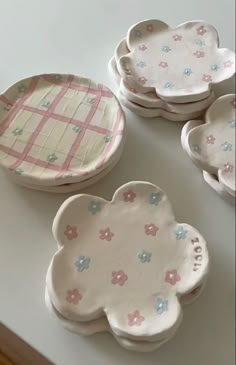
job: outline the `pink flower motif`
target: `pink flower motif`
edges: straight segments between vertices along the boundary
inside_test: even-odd
[[[137,94],[138,92],[136,89],[131,87],[131,88],[128,89],[133,93]]]
[[[171,37],[175,40],[173,41],[181,41],[183,37],[182,36],[178,34],[175,34]]]
[[[224,165],[224,172],[233,172],[234,168],[233,164],[232,166],[229,162],[225,164]]]
[[[200,35],[204,35],[207,31],[207,29],[203,26],[201,26],[197,28],[197,34]]]
[[[225,62],[224,63],[224,68],[227,68],[231,67],[234,63],[233,61],[229,60]]]
[[[206,137],[206,140],[207,144],[214,144],[216,139],[213,135],[210,135]]]
[[[160,67],[163,68],[164,68],[168,67],[168,63],[163,61],[162,60],[159,64]]]
[[[202,78],[203,81],[207,82],[211,82],[212,81],[212,77],[209,75],[204,74]]]
[[[159,230],[159,228],[154,224],[146,224],[145,227],[145,231],[146,235],[149,235],[156,236],[156,235]]]
[[[152,24],[148,24],[146,28],[148,30],[146,31],[153,32],[154,27],[153,26]]]
[[[110,228],[107,228],[103,230],[98,231],[100,232],[100,239],[102,240],[111,241],[113,236],[115,235],[113,234],[115,233],[111,232]]]
[[[177,272],[177,270],[170,270],[172,271],[167,271],[165,275],[165,282],[166,282],[174,286],[177,282],[181,279]]]
[[[123,286],[128,279],[128,277],[124,272],[120,270],[120,271],[117,272],[113,271],[112,274],[112,281],[111,281],[113,285],[119,284],[117,285]]]
[[[76,289],[71,289],[73,290],[68,290],[67,292],[66,301],[72,304],[78,305],[76,304],[78,304],[80,300],[82,300],[83,297],[81,293]]]
[[[139,50],[142,51],[148,50],[147,49],[146,45],[141,45],[143,46],[139,46]]]
[[[66,229],[64,233],[64,234],[67,238],[68,240],[72,240],[78,237],[77,228],[74,226],[67,225]]]
[[[129,314],[128,315],[128,325],[132,327],[133,326],[141,326],[143,322],[145,319],[141,314],[140,316],[140,312],[137,310],[136,309],[133,313]]]
[[[198,58],[203,58],[205,55],[206,54],[202,51],[197,51],[194,53],[192,54],[194,55]]]
[[[233,108],[236,108],[236,99],[234,99],[229,103],[231,104]]]
[[[135,193],[131,190],[128,191],[123,194],[124,198],[124,201],[127,202],[134,202],[134,201],[136,197],[136,193]]]
[[[147,81],[148,80],[144,77],[140,77],[138,80],[140,83],[144,85]]]

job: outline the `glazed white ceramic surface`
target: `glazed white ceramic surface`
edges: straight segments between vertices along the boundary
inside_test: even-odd
[[[59,247],[50,264],[47,275],[46,283],[51,302],[58,312],[68,319],[74,321],[90,321],[106,316],[112,330],[116,335],[137,341],[159,341],[178,329],[182,316],[182,309],[178,299],[202,285],[208,272],[208,254],[205,241],[196,229],[186,224],[176,223],[171,206],[164,192],[152,184],[140,182],[133,182],[125,185],[117,190],[111,203],[100,198],[87,195],[78,195],[67,200],[58,211],[53,224],[53,233]]]
[[[127,46],[126,39],[123,39],[116,48],[115,52],[115,56],[110,62],[109,68],[111,69],[115,79],[125,97],[131,101],[136,103],[142,106],[150,108],[161,108],[171,112],[178,113],[187,113],[199,111],[203,110],[209,107],[215,99],[215,96],[212,90],[209,96],[202,100],[194,102],[182,103],[181,104],[168,102],[159,98],[157,94],[153,91],[145,93],[140,91],[135,81],[133,81],[131,77],[127,76],[123,77],[119,74],[123,72],[121,70],[119,73],[120,67],[119,59],[124,56],[130,53]]]
[[[206,171],[203,171],[203,177],[205,181],[212,189],[216,191],[218,195],[220,195],[223,199],[232,204],[235,204],[235,196],[231,195],[224,187],[218,180],[217,177],[211,174]]]
[[[180,103],[192,102],[204,99],[209,96],[213,84],[219,83],[233,76],[235,72],[235,54],[231,50],[224,48],[219,48],[219,43],[218,34],[215,28],[211,25],[203,21],[190,21],[182,24],[172,30],[169,25],[159,20],[151,19],[136,24],[129,29],[127,37],[127,43],[130,54],[119,59],[119,71],[122,72],[122,76],[130,76],[136,84],[138,89],[144,92],[155,91],[160,98],[170,101]]]
[[[23,183],[48,186],[64,185],[66,183],[77,183],[99,174],[104,169],[108,167],[122,143],[125,127],[125,117],[118,101],[114,95],[108,88],[89,79],[71,75],[45,74],[29,78],[16,83],[0,96],[0,165],[7,171],[20,178]]]
[[[21,186],[29,189],[34,190],[45,192],[62,194],[69,193],[77,192],[82,190],[96,183],[102,179],[113,170],[113,169],[119,161],[121,157],[123,150],[125,139],[126,138],[123,138],[123,142],[120,146],[116,156],[109,166],[104,169],[98,174],[86,180],[84,180],[78,183],[74,183],[54,186],[47,186],[31,184],[27,184],[23,182],[15,175],[9,175],[12,180],[17,184]]]
[[[205,123],[190,121],[185,127],[182,133],[182,141],[184,141],[185,147],[191,159],[203,170],[205,170],[211,174],[218,176],[218,180],[231,195],[235,196],[235,124],[235,94],[230,94],[221,97],[216,100],[208,110],[205,117]]]
[[[175,113],[170,112],[163,109],[152,109],[141,107],[141,106],[130,101],[124,96],[120,90],[119,90],[117,94],[118,97],[122,105],[123,105],[128,109],[138,115],[144,117],[148,118],[161,117],[165,118],[171,121],[179,122],[183,122],[193,118],[197,118],[202,116],[204,113],[204,111],[197,111],[199,112],[181,114]]]
[[[72,321],[67,319],[58,312],[53,305],[50,300],[49,295],[46,288],[45,295],[45,302],[48,309],[51,315],[64,327],[68,330],[80,335],[88,336],[92,335],[96,333],[105,332],[111,333],[118,343],[123,347],[128,350],[140,352],[147,352],[154,351],[166,342],[170,340],[176,333],[169,334],[169,337],[163,339],[155,342],[149,341],[137,341],[133,340],[120,336],[115,335],[111,329],[107,320],[105,317],[87,322]]]

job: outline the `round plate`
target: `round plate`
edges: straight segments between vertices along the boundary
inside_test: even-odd
[[[53,186],[68,183],[73,183],[85,180],[99,173],[110,164],[116,154],[123,139],[125,124],[125,117],[118,101],[112,92],[106,87],[91,80],[72,75],[45,74],[29,78],[19,82],[8,89],[0,98],[0,165],[18,176],[25,182],[31,184]]]

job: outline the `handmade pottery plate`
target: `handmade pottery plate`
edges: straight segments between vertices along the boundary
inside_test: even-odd
[[[194,102],[182,103],[181,104],[168,102],[159,98],[155,91],[145,93],[140,91],[137,87],[137,83],[129,76],[121,77],[119,70],[119,59],[123,56],[128,55],[130,52],[127,46],[126,39],[123,39],[119,44],[116,49],[114,58],[110,62],[109,68],[110,68],[112,73],[124,96],[132,102],[136,103],[142,106],[149,108],[159,108],[164,109],[168,111],[181,114],[194,112],[203,110],[209,107],[215,99],[214,93],[212,90],[209,95],[209,96],[202,100]]]
[[[62,75],[51,74],[36,76],[20,81],[8,89],[0,98],[0,166],[21,178],[22,183],[49,186],[63,185],[67,183],[76,183],[94,176],[110,165],[122,143],[125,127],[125,117],[118,101],[111,91],[102,84],[97,84],[92,80],[72,75]]]
[[[47,275],[46,284],[50,299],[55,309],[70,321],[86,322],[106,317],[113,333],[117,336],[136,341],[149,341],[156,342],[168,337],[178,329],[182,317],[181,298],[202,286],[205,281],[208,270],[208,254],[205,241],[198,231],[189,225],[176,223],[171,206],[164,192],[152,184],[141,182],[133,182],[125,185],[117,190],[111,203],[100,198],[87,195],[78,195],[67,200],[58,211],[53,224],[53,233],[59,247],[50,264]]]
[[[235,196],[235,128],[236,124],[235,117],[235,107],[236,103],[234,94],[230,94],[221,97],[216,100],[208,110],[205,116],[205,123],[202,121],[191,121],[187,123],[182,132],[182,143],[190,158],[194,161],[197,166],[211,174],[217,176],[220,183],[229,194]]]
[[[122,105],[123,105],[128,109],[138,115],[144,117],[149,118],[158,117],[162,117],[167,119],[171,121],[179,122],[183,122],[188,120],[194,118],[202,117],[204,113],[204,110],[191,113],[179,114],[181,113],[173,113],[160,108],[155,109],[153,108],[151,109],[143,107],[130,101],[124,96],[120,90],[119,90],[117,94],[117,96],[119,99]]]
[[[224,48],[219,48],[219,41],[217,31],[213,26],[202,21],[190,21],[179,25],[176,29],[172,29],[165,23],[155,19],[143,21],[133,26],[128,30],[127,41],[128,47],[130,54],[119,58],[119,71],[122,72],[122,76],[130,76],[136,84],[138,89],[144,92],[155,91],[160,98],[177,103],[181,103],[192,102],[204,99],[209,96],[213,84],[216,84],[233,76],[235,72],[235,54],[231,50]]]

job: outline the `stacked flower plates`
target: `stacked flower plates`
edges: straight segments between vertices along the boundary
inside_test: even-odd
[[[90,335],[97,332],[109,331],[121,345],[129,350],[144,351],[151,351],[170,340],[177,331],[183,317],[182,305],[190,303],[201,293],[207,278],[209,259],[205,240],[197,230],[188,224],[180,224],[176,222],[171,205],[165,193],[153,184],[142,182],[131,182],[119,188],[115,193],[111,202],[98,197],[87,195],[77,195],[65,201],[56,215],[53,226],[53,233],[59,247],[52,259],[48,269],[46,280],[46,304],[50,311],[66,328],[79,334]]]
[[[203,176],[206,182],[220,195],[231,202],[235,203],[235,129],[236,125],[235,114],[236,101],[234,93],[220,97],[216,100],[207,111],[204,121],[196,120],[189,121],[184,127],[182,131],[182,146],[192,160],[203,172]]]
[[[118,96],[122,104],[140,116],[149,117],[161,116],[173,121],[185,121],[201,116],[214,100],[213,85],[229,78],[235,73],[235,54],[227,49],[219,49],[219,43],[218,34],[214,27],[202,21],[190,21],[179,26],[175,29],[171,29],[168,25],[159,20],[146,20],[132,26],[129,30],[126,38],[121,41],[115,50],[115,54],[109,64],[109,70],[119,87]]]
[[[21,81],[12,86],[0,96],[0,165],[15,182],[26,187],[39,190],[53,192],[66,192],[75,191],[94,183],[108,173],[118,161],[122,153],[125,137],[125,117],[118,101],[111,91],[106,87],[91,80],[72,75],[45,74],[29,78]]]

